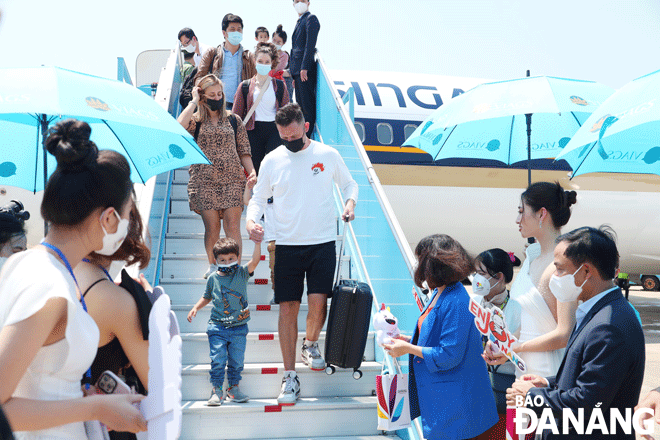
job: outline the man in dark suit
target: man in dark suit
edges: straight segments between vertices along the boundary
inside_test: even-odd
[[[540,416],[544,408],[551,408],[557,423],[559,434],[554,434],[547,429],[542,432],[542,439],[597,439],[610,438],[635,440],[635,432],[626,435],[618,422],[610,423],[611,409],[617,409],[625,418],[626,410],[632,411],[639,398],[644,374],[645,354],[644,336],[639,318],[614,282],[615,272],[620,260],[611,228],[602,226],[598,229],[587,227],[580,228],[558,237],[554,255],[555,272],[550,280],[550,289],[559,301],[582,301],[576,311],[576,325],[568,341],[564,358],[556,376],[545,378],[535,375],[524,376],[522,381],[516,381],[507,392],[507,402],[515,406],[516,396],[526,397],[527,402],[536,400],[535,404],[527,406]],[[599,426],[588,435],[579,435],[573,428],[564,436],[563,409],[570,409],[577,419],[579,408],[584,408],[584,429],[586,430],[596,407],[600,409],[607,427],[607,436]]]
[[[311,138],[314,128],[316,116],[316,97],[317,67],[314,58],[316,51],[316,45],[320,24],[316,16],[308,12],[309,0],[294,0],[293,4],[299,17],[292,36],[292,47],[289,65],[289,71],[295,82],[295,91],[296,101],[302,108],[305,120],[310,125],[306,135]]]

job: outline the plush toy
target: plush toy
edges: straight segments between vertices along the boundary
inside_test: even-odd
[[[391,343],[393,338],[399,337],[400,332],[397,325],[397,318],[392,315],[389,308],[386,308],[385,304],[383,303],[379,312],[374,315],[373,321],[373,325],[376,330],[376,338],[377,342],[380,346]]]

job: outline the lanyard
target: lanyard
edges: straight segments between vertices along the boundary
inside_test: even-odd
[[[41,244],[54,251],[60,258],[69,272],[73,279],[77,287],[80,293],[80,288],[71,266],[67,259],[60,249],[53,245],[42,240]],[[87,312],[87,307],[84,298],[81,293],[80,297],[80,301],[85,312]]]
[[[103,266],[99,265],[97,265],[105,274],[110,281],[114,281],[113,280],[109,273]],[[89,259],[85,258],[84,257],[82,261],[88,263],[93,264]]]
[[[44,240],[41,244],[54,251],[60,258],[69,272],[73,279],[75,283],[79,293],[80,293],[80,289],[73,271],[71,266],[67,259],[60,249]],[[91,383],[91,365],[85,374],[83,381],[88,382],[84,384],[88,390]],[[80,301],[85,312],[87,312],[87,307],[84,298],[81,293],[80,297]]]

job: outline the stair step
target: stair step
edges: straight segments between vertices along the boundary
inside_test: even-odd
[[[281,363],[282,359],[277,331],[271,332],[250,332],[247,336],[247,340],[244,364],[255,363]],[[185,365],[210,363],[209,356],[209,346],[207,334],[204,332],[196,333],[182,333],[181,336],[183,341],[182,348],[182,363]],[[375,361],[375,348],[374,333],[370,332],[368,336],[364,357],[364,361]],[[319,337],[319,346],[322,354],[324,352],[324,348],[326,332],[322,331]],[[305,332],[299,332],[296,344],[298,351],[302,345],[302,341],[305,336]]]
[[[206,288],[207,280],[203,279],[200,274],[200,278],[179,278],[161,279],[159,284],[170,297],[173,304],[194,304],[201,298],[204,293]],[[248,296],[248,303],[255,304],[269,304],[273,296],[272,284],[269,277],[257,279],[253,277],[248,280],[247,290]],[[303,297],[303,303],[306,303],[306,294]]]
[[[204,232],[192,233],[170,233],[166,234],[165,245],[165,254],[189,254],[193,251],[204,252]],[[242,236],[243,256],[249,260],[254,250],[255,243],[250,240],[245,230],[241,230]],[[261,242],[261,249],[262,255],[268,255],[267,246],[268,242]],[[339,252],[339,247],[343,236],[339,235],[336,238],[336,251]],[[219,236],[224,237],[224,230]]]
[[[167,233],[204,233],[204,226],[200,215],[197,214],[190,211],[186,201],[185,209],[181,208],[178,212],[172,209],[168,217],[168,222]],[[246,233],[246,222],[245,211],[243,212],[239,229],[242,234]],[[337,231],[338,235],[341,231]]]
[[[381,373],[382,366],[379,362],[362,362],[360,370],[363,374],[362,378],[358,380],[352,378],[353,370],[337,368],[335,374],[329,375],[322,371],[313,371],[302,363],[296,363],[296,369],[301,385],[301,397],[372,396],[375,392],[375,376]],[[284,369],[281,363],[252,363],[245,365],[240,384],[241,390],[253,399],[264,399],[276,397],[281,389],[281,381],[284,373]],[[183,382],[182,390],[183,400],[204,400],[209,398],[211,387],[209,380],[210,364],[197,364],[195,365],[185,365],[182,372]]]
[[[209,266],[208,259],[205,254],[164,254],[162,260],[161,279],[188,278],[192,276],[202,278]],[[262,261],[257,266],[254,273],[254,279],[270,279],[270,268],[266,261]],[[350,278],[350,264],[346,264],[350,261],[350,256],[346,255],[342,257],[342,278]],[[243,262],[245,264],[250,259],[246,257]]]
[[[366,396],[352,397],[306,398],[301,398],[295,406],[278,406],[276,399],[253,399],[246,403],[227,402],[218,407],[207,407],[205,401],[183,401],[183,426],[181,440],[234,439],[265,438],[271,439],[280,438],[290,439],[300,435],[303,430],[308,438],[324,436],[330,433],[336,436],[373,436],[378,434],[376,413],[377,403],[376,397]],[[305,424],[303,418],[314,422]]]
[[[250,319],[248,323],[250,332],[274,332],[278,327],[279,309],[280,305],[273,305],[267,304],[259,305],[249,301]],[[171,307],[177,317],[180,327],[181,332],[190,333],[205,332],[212,312],[212,303],[197,312],[197,316],[190,322],[187,321],[187,316],[194,304],[190,304],[176,304]],[[301,304],[298,316],[298,329],[302,331],[306,330],[306,319],[308,311],[308,304]],[[250,296],[248,293],[248,298],[250,301]],[[322,328],[325,329],[326,325]]]

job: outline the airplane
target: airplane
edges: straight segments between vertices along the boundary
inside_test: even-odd
[[[389,72],[330,70],[331,79],[342,96],[351,86],[355,93],[355,127],[411,247],[424,237],[436,233],[445,233],[457,239],[474,255],[491,248],[498,247],[524,258],[525,240],[520,237],[515,224],[520,195],[527,186],[527,163],[523,162],[509,166],[497,161],[456,159],[433,160],[429,154],[416,148],[401,146],[407,137],[440,105],[490,79]],[[565,189],[575,189],[578,193],[578,203],[573,206],[573,215],[563,230],[568,231],[579,226],[609,224],[617,232],[622,271],[629,274],[631,282],[640,282],[648,291],[660,289],[660,242],[660,177],[652,175],[608,174],[589,174],[570,179],[570,168],[565,162],[544,159],[532,161],[532,181],[559,181]],[[34,215],[28,223],[28,243],[39,242],[41,229],[39,215],[40,195],[16,188],[0,188],[0,207],[14,199],[21,200]],[[143,91],[150,93],[153,80],[145,77]]]
[[[330,70],[330,76],[342,97],[351,86],[355,93],[355,127],[407,238],[413,248],[420,239],[433,233],[445,233],[458,240],[474,255],[491,248],[499,247],[524,258],[525,241],[518,232],[515,222],[520,196],[527,186],[527,162],[510,165],[488,160],[446,159],[434,162],[429,154],[416,148],[401,146],[417,127],[439,106],[456,96],[490,79],[388,72]],[[578,202],[573,207],[571,220],[562,230],[566,232],[581,226],[611,225],[617,233],[622,272],[628,273],[631,281],[640,282],[648,290],[660,290],[660,258],[660,177],[653,175],[611,174],[599,173],[589,174],[570,179],[571,169],[564,160],[543,159],[532,161],[532,181],[559,181],[564,188],[578,191]]]

